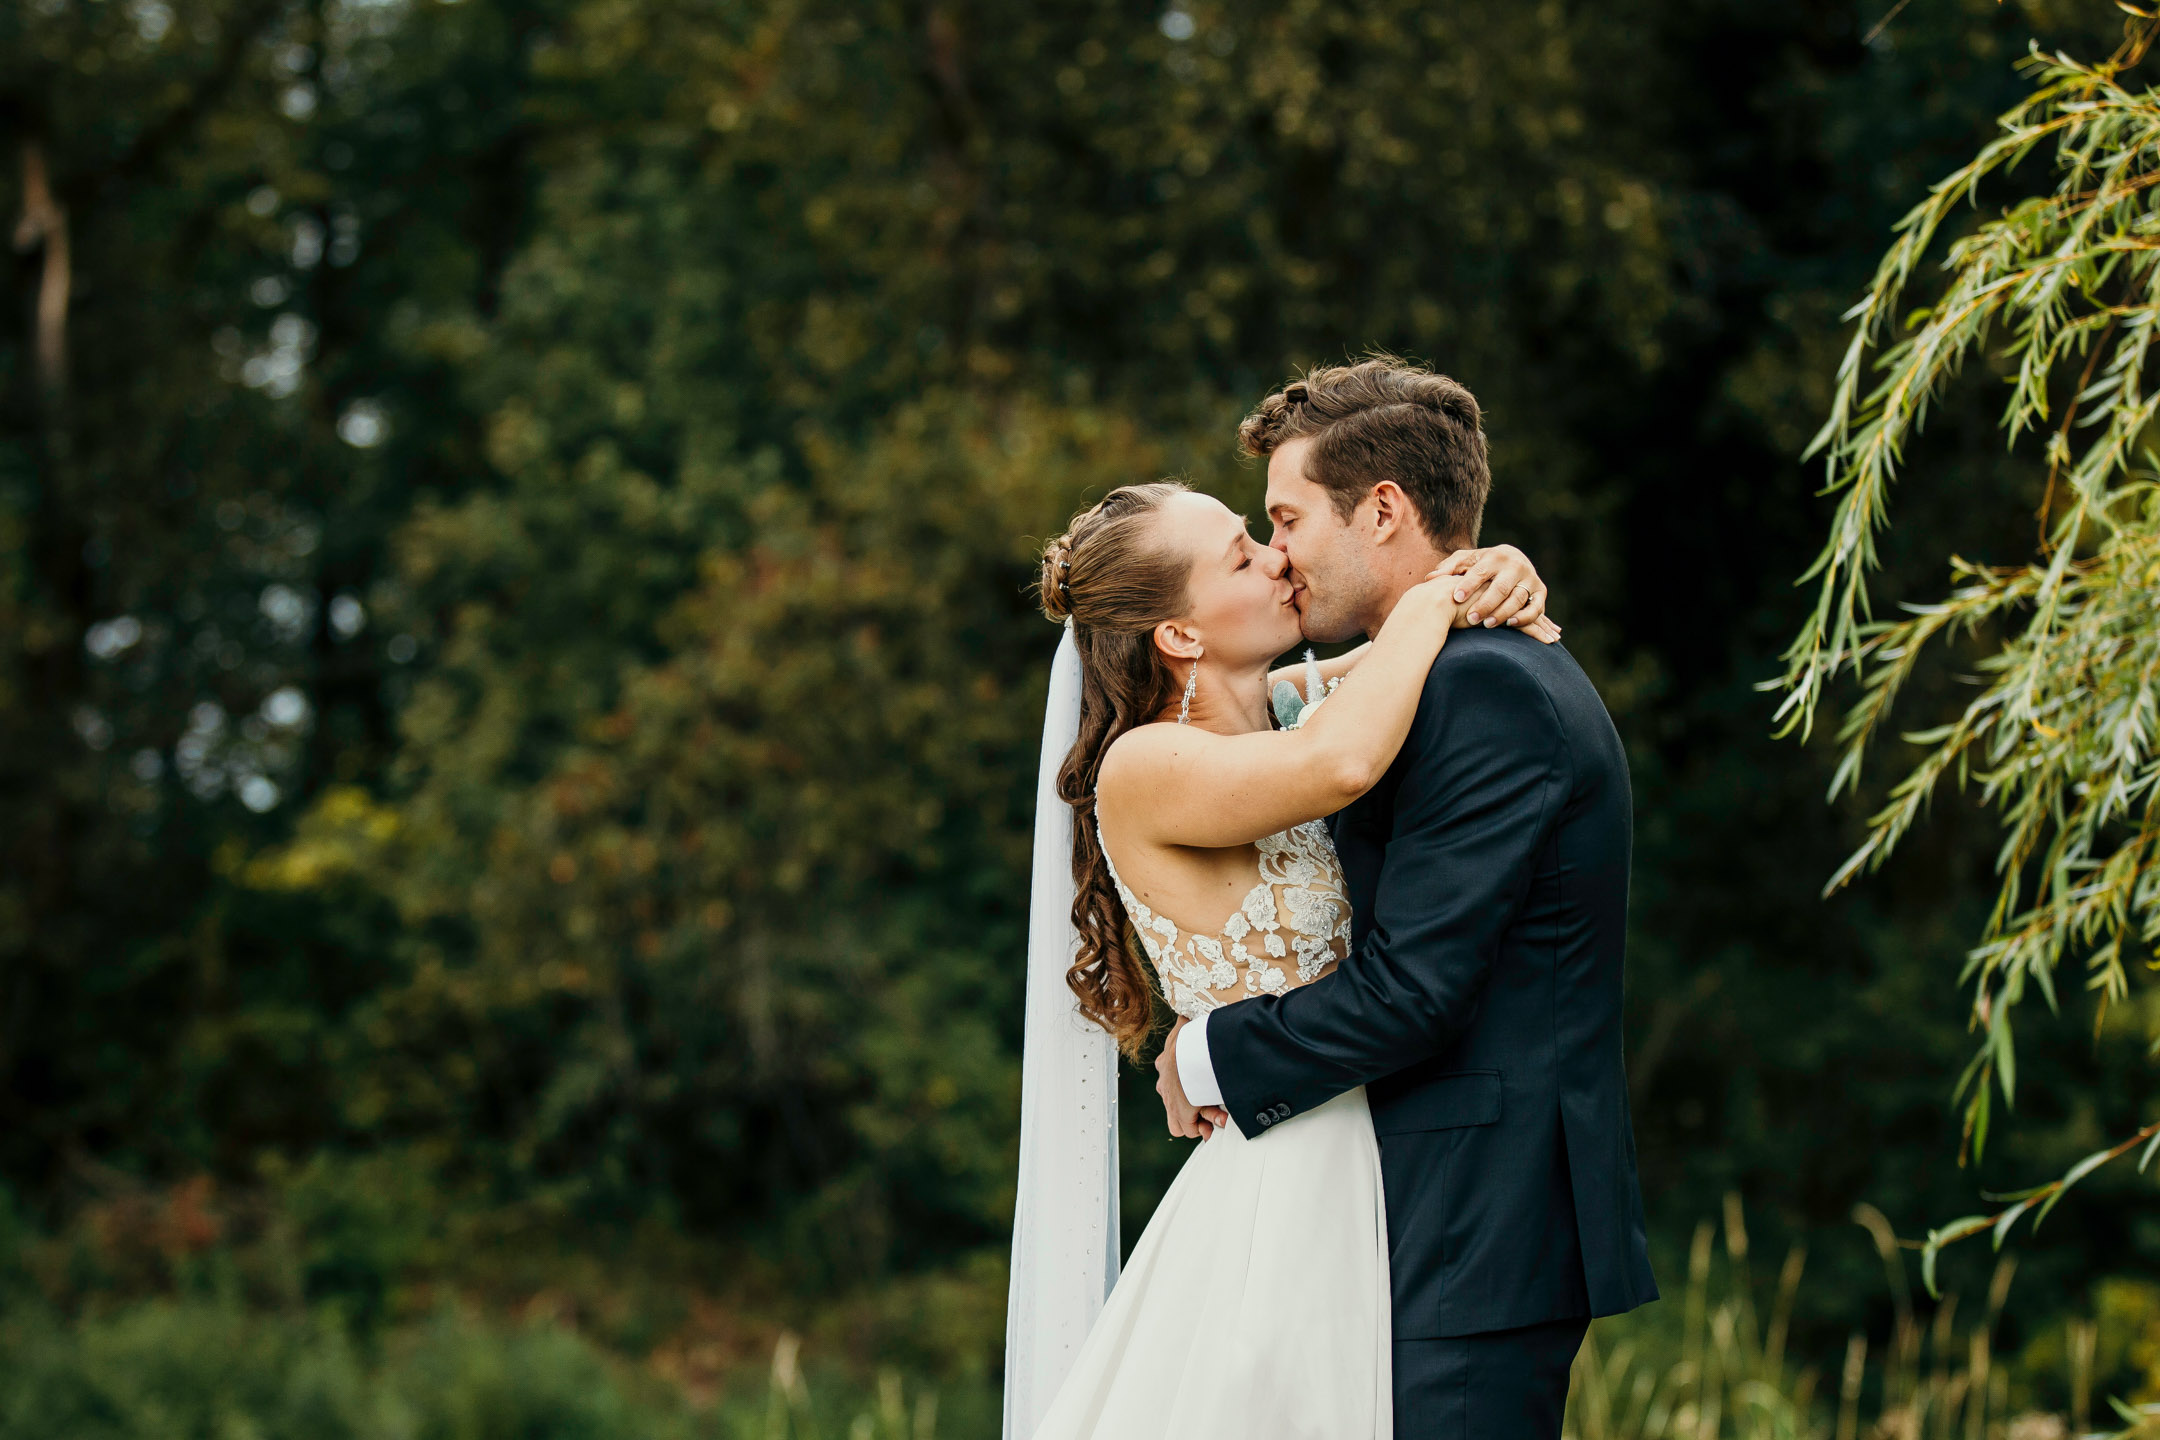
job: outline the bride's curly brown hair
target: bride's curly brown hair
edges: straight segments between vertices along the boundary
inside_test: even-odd
[[[1122,734],[1161,717],[1182,693],[1182,683],[1152,641],[1154,625],[1186,612],[1191,563],[1160,543],[1153,511],[1188,487],[1166,481],[1123,486],[1074,517],[1066,533],[1049,542],[1041,555],[1041,607],[1052,620],[1071,620],[1082,669],[1079,736],[1058,773],[1058,793],[1074,810],[1072,869],[1077,890],[1072,917],[1080,938],[1078,954],[1066,977],[1084,1015],[1112,1035],[1123,1052],[1137,1059],[1155,1019],[1153,977],[1130,942],[1130,923],[1117,892],[1097,830],[1096,787],[1103,755]]]

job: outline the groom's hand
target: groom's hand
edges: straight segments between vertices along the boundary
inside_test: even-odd
[[[1192,1105],[1186,1097],[1177,1068],[1176,1054],[1178,1035],[1187,1021],[1181,1016],[1173,1026],[1155,1063],[1158,1074],[1157,1091],[1165,1106],[1167,1126],[1171,1137],[1205,1140],[1228,1118],[1224,1113],[1212,1107],[1204,1111]]]

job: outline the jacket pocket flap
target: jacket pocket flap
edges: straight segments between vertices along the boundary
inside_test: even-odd
[[[1502,1077],[1499,1071],[1465,1071],[1433,1076],[1412,1090],[1393,1098],[1383,1109],[1374,1112],[1375,1134],[1404,1133],[1496,1124],[1502,1109]]]

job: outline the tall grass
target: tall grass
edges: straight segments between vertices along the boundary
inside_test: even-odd
[[[820,1412],[834,1409],[835,1401],[847,1416],[844,1440],[938,1440],[939,1394],[935,1388],[918,1388],[911,1401],[907,1386],[899,1372],[887,1368],[878,1374],[874,1397],[852,1397],[844,1391],[826,1394],[821,1405],[800,1366],[800,1339],[787,1333],[776,1344],[763,1414],[753,1426],[752,1417],[740,1411],[727,1430],[728,1440],[822,1440],[835,1432],[820,1425]],[[985,1436],[995,1434],[995,1418],[989,1418]]]
[[[69,1318],[43,1306],[15,1305],[0,1311],[0,1440],[749,1440],[989,1440],[997,1430],[996,1394],[984,1385],[954,1385],[942,1417],[939,1392],[885,1371],[866,1387],[837,1372],[805,1375],[798,1340],[783,1335],[769,1368],[700,1398],[554,1324],[501,1324],[453,1312],[361,1342],[329,1311],[274,1314],[215,1299],[137,1301],[103,1315]]]
[[[454,1310],[414,1322],[356,1333],[336,1307],[254,1309],[224,1298],[152,1299],[68,1314],[25,1293],[0,1294],[0,1440],[166,1440],[170,1437],[263,1440],[992,1440],[999,1430],[996,1387],[982,1379],[933,1385],[888,1369],[867,1382],[842,1368],[810,1368],[800,1339],[783,1334],[766,1364],[722,1382],[677,1383],[558,1324],[510,1324]],[[1653,1308],[1593,1326],[1575,1366],[1566,1431],[1568,1440],[2069,1440],[2101,1425],[2160,1440],[2160,1422],[2113,1406],[2100,1390],[2131,1373],[2158,1373],[2160,1345],[2160,1295],[2125,1280],[2118,1304],[2101,1297],[2100,1319],[2052,1328],[2013,1365],[1995,1346],[2014,1267],[2002,1262],[1979,1303],[1918,1310],[1888,1221],[1865,1206],[1856,1214],[1879,1248],[1894,1315],[1879,1344],[1855,1334],[1839,1360],[1821,1369],[1790,1351],[1791,1317],[1806,1274],[1806,1249],[1795,1245],[1760,1289],[1751,1273],[1747,1231],[1738,1202],[1694,1234],[1683,1293]],[[2013,1400],[2036,1389],[2067,1398],[2061,1414],[2016,1408]]]
[[[2010,1375],[1995,1350],[1995,1332],[2015,1268],[2010,1256],[1999,1263],[1977,1314],[1964,1314],[1955,1295],[1925,1318],[1916,1313],[1899,1245],[1885,1216],[1865,1204],[1854,1212],[1882,1257],[1895,1311],[1891,1334],[1878,1352],[1861,1333],[1850,1336],[1841,1364],[1829,1376],[1787,1354],[1790,1320],[1807,1261],[1804,1245],[1789,1250],[1778,1272],[1767,1319],[1757,1311],[1744,1218],[1737,1197],[1729,1197],[1724,1217],[1724,1266],[1713,1266],[1718,1226],[1706,1220],[1695,1231],[1677,1329],[1667,1307],[1594,1325],[1574,1367],[1567,1422],[1567,1440],[2060,1440],[2089,1433],[2095,1407],[2092,1380],[2097,1327],[2073,1321],[2068,1338],[2070,1414],[2012,1411]],[[2152,1415],[2118,1404],[2098,1406],[2125,1436],[2160,1436]]]
[[[575,1335],[552,1327],[493,1327],[448,1314],[388,1339],[375,1354],[354,1341],[336,1317],[320,1314],[272,1315],[216,1301],[153,1301],[129,1305],[112,1314],[69,1321],[50,1311],[17,1310],[0,1330],[0,1440],[150,1440],[154,1437],[246,1437],[255,1440],[542,1440],[690,1439],[692,1418],[674,1397],[629,1375]]]

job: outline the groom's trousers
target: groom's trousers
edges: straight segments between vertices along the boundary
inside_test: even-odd
[[[1448,1338],[1396,1340],[1392,1345],[1395,1440],[1559,1440],[1573,1362],[1589,1323],[1587,1318],[1571,1318],[1516,1329]]]

